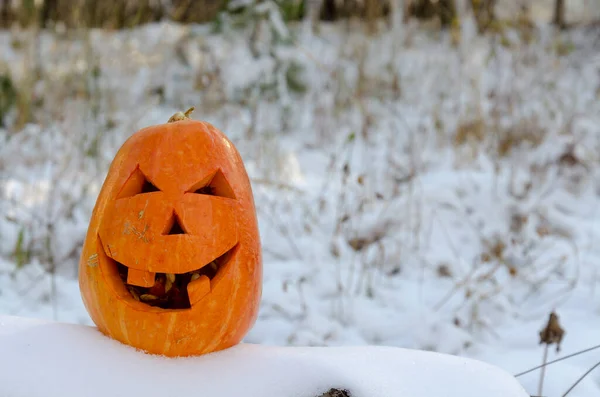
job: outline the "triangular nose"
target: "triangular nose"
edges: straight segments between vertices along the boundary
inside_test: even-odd
[[[183,227],[180,220],[175,212],[173,212],[170,222],[170,227],[169,224],[166,230],[167,232],[162,234],[169,235],[187,234],[187,233]]]

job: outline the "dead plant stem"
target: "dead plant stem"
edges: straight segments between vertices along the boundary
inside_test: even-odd
[[[542,392],[546,366],[545,365],[547,360],[548,348],[549,344],[545,344],[542,363],[542,369],[540,375],[538,387],[538,395],[542,397]]]
[[[600,361],[599,361],[587,371],[561,396],[563,397],[567,396],[576,386],[578,384],[590,373],[596,368],[599,366],[600,366]]]
[[[593,346],[589,348],[576,352],[560,358],[547,362],[546,363],[527,370],[513,375],[515,378],[529,373],[536,370],[555,363],[586,353],[600,348],[600,343],[599,345]]]

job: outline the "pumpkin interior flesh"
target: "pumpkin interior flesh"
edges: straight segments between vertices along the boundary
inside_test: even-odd
[[[228,252],[200,269],[181,274],[176,274],[156,273],[154,285],[150,287],[143,287],[132,285],[127,283],[128,267],[121,263],[116,262],[117,270],[122,281],[126,286],[129,292],[135,299],[151,306],[158,307],[165,309],[189,309],[191,306],[187,288],[190,282],[202,276],[206,276],[210,281],[216,276],[219,269],[225,264]]]

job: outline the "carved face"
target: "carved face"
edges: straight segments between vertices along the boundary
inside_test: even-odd
[[[117,153],[101,191],[93,213],[80,264],[80,284],[85,305],[93,320],[102,332],[122,342],[152,353],[176,356],[208,353],[234,345],[240,341],[255,321],[259,305],[262,268],[258,227],[250,183],[238,152],[222,133],[207,123],[184,120],[144,129],[133,135]]]

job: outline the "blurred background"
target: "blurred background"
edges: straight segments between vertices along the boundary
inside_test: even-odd
[[[207,120],[228,135],[242,155],[252,181],[264,255],[264,285],[259,319],[245,341],[252,343],[305,346],[382,345],[431,350],[485,360],[514,374],[541,363],[544,350],[538,335],[554,309],[566,331],[559,354],[551,347],[548,360],[600,343],[600,274],[600,0],[108,0],[0,0],[0,313],[92,325],[80,297],[77,280],[79,256],[95,200],[116,151],[130,135],[142,127],[166,122],[173,113],[195,106],[194,119]],[[559,396],[600,358],[598,350],[554,364],[545,371],[544,396]],[[600,372],[588,375],[569,396],[600,396]],[[518,378],[532,395],[538,391],[539,371]]]

